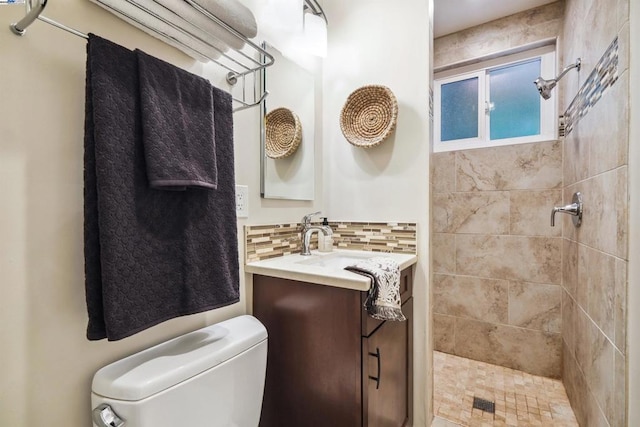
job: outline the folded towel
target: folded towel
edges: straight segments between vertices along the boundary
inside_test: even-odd
[[[91,340],[103,339],[118,340],[174,317],[196,313],[232,304],[239,300],[239,269],[234,187],[233,131],[231,95],[219,90],[214,91],[214,102],[216,137],[216,156],[218,160],[218,189],[214,191],[157,191],[148,187],[145,165],[139,95],[137,58],[134,52],[90,34],[88,46],[85,121],[84,213],[85,217],[85,285],[88,316],[87,338]]]
[[[137,6],[124,0],[90,0],[94,3],[104,8],[120,18],[150,35],[177,48],[193,58],[205,63],[212,59],[220,58],[222,52],[226,52],[229,47],[222,42],[214,39],[191,23],[162,6],[151,0],[136,0]],[[170,21],[172,25],[165,23]]]
[[[369,315],[376,319],[383,320],[404,321],[406,319],[401,310],[400,283],[400,269],[398,264],[395,260],[385,257],[374,257],[362,261],[352,266],[345,267],[345,269],[365,276],[371,278],[371,287],[364,305]]]
[[[237,0],[193,0],[197,4],[238,32],[248,38],[254,38],[257,34],[257,24],[254,16],[251,10]]]
[[[156,189],[183,190],[187,187],[197,187],[211,189],[217,189],[217,168],[214,131],[213,88],[207,80],[147,54],[137,49],[141,105],[142,134],[148,180],[151,187]]]
[[[213,43],[220,43],[231,47],[238,50],[242,48],[245,44],[243,40],[233,35],[228,31],[196,9],[184,0],[155,0],[155,2],[163,6],[167,9],[196,26],[205,34],[204,41],[209,41]]]

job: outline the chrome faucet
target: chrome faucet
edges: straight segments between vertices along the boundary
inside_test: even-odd
[[[556,207],[552,208],[551,215],[551,227],[555,226],[555,213],[563,213],[567,214],[572,215],[573,223],[575,227],[580,227],[582,221],[583,209],[583,204],[581,192],[577,192],[573,194],[572,204],[561,207]]]
[[[311,237],[314,232],[322,233],[326,236],[330,237],[334,234],[332,230],[329,226],[323,225],[311,225],[311,217],[319,215],[322,213],[320,211],[305,215],[302,219],[301,224],[301,234],[302,238],[301,255],[306,256],[311,255],[310,248],[310,243]]]

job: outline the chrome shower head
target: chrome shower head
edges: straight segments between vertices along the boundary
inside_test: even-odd
[[[534,82],[541,96],[546,100],[551,97],[551,90],[555,87],[557,83],[557,79],[546,80],[539,76]]]
[[[581,64],[581,60],[582,59],[578,58],[575,63],[568,66],[562,71],[560,75],[553,79],[546,80],[541,77],[539,77],[533,82],[538,90],[541,96],[546,100],[551,97],[551,92],[558,82],[567,72],[573,68],[575,68],[580,72]]]

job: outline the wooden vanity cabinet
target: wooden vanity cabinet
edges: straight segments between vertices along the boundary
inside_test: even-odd
[[[406,268],[401,275],[401,294],[406,322],[378,321],[368,316],[363,308],[366,292],[258,275],[254,275],[253,314],[266,326],[268,333],[268,352],[266,380],[260,427],[354,427],[358,426],[399,427],[410,425],[412,401],[412,268]]]

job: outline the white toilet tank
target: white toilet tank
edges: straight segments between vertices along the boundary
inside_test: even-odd
[[[113,363],[97,371],[93,378],[91,402],[94,413],[94,426],[103,427],[102,422],[97,423],[95,408],[107,404],[123,422],[126,427],[256,427],[259,422],[265,380],[267,349],[267,332],[264,326],[252,316],[244,315],[186,334]]]

